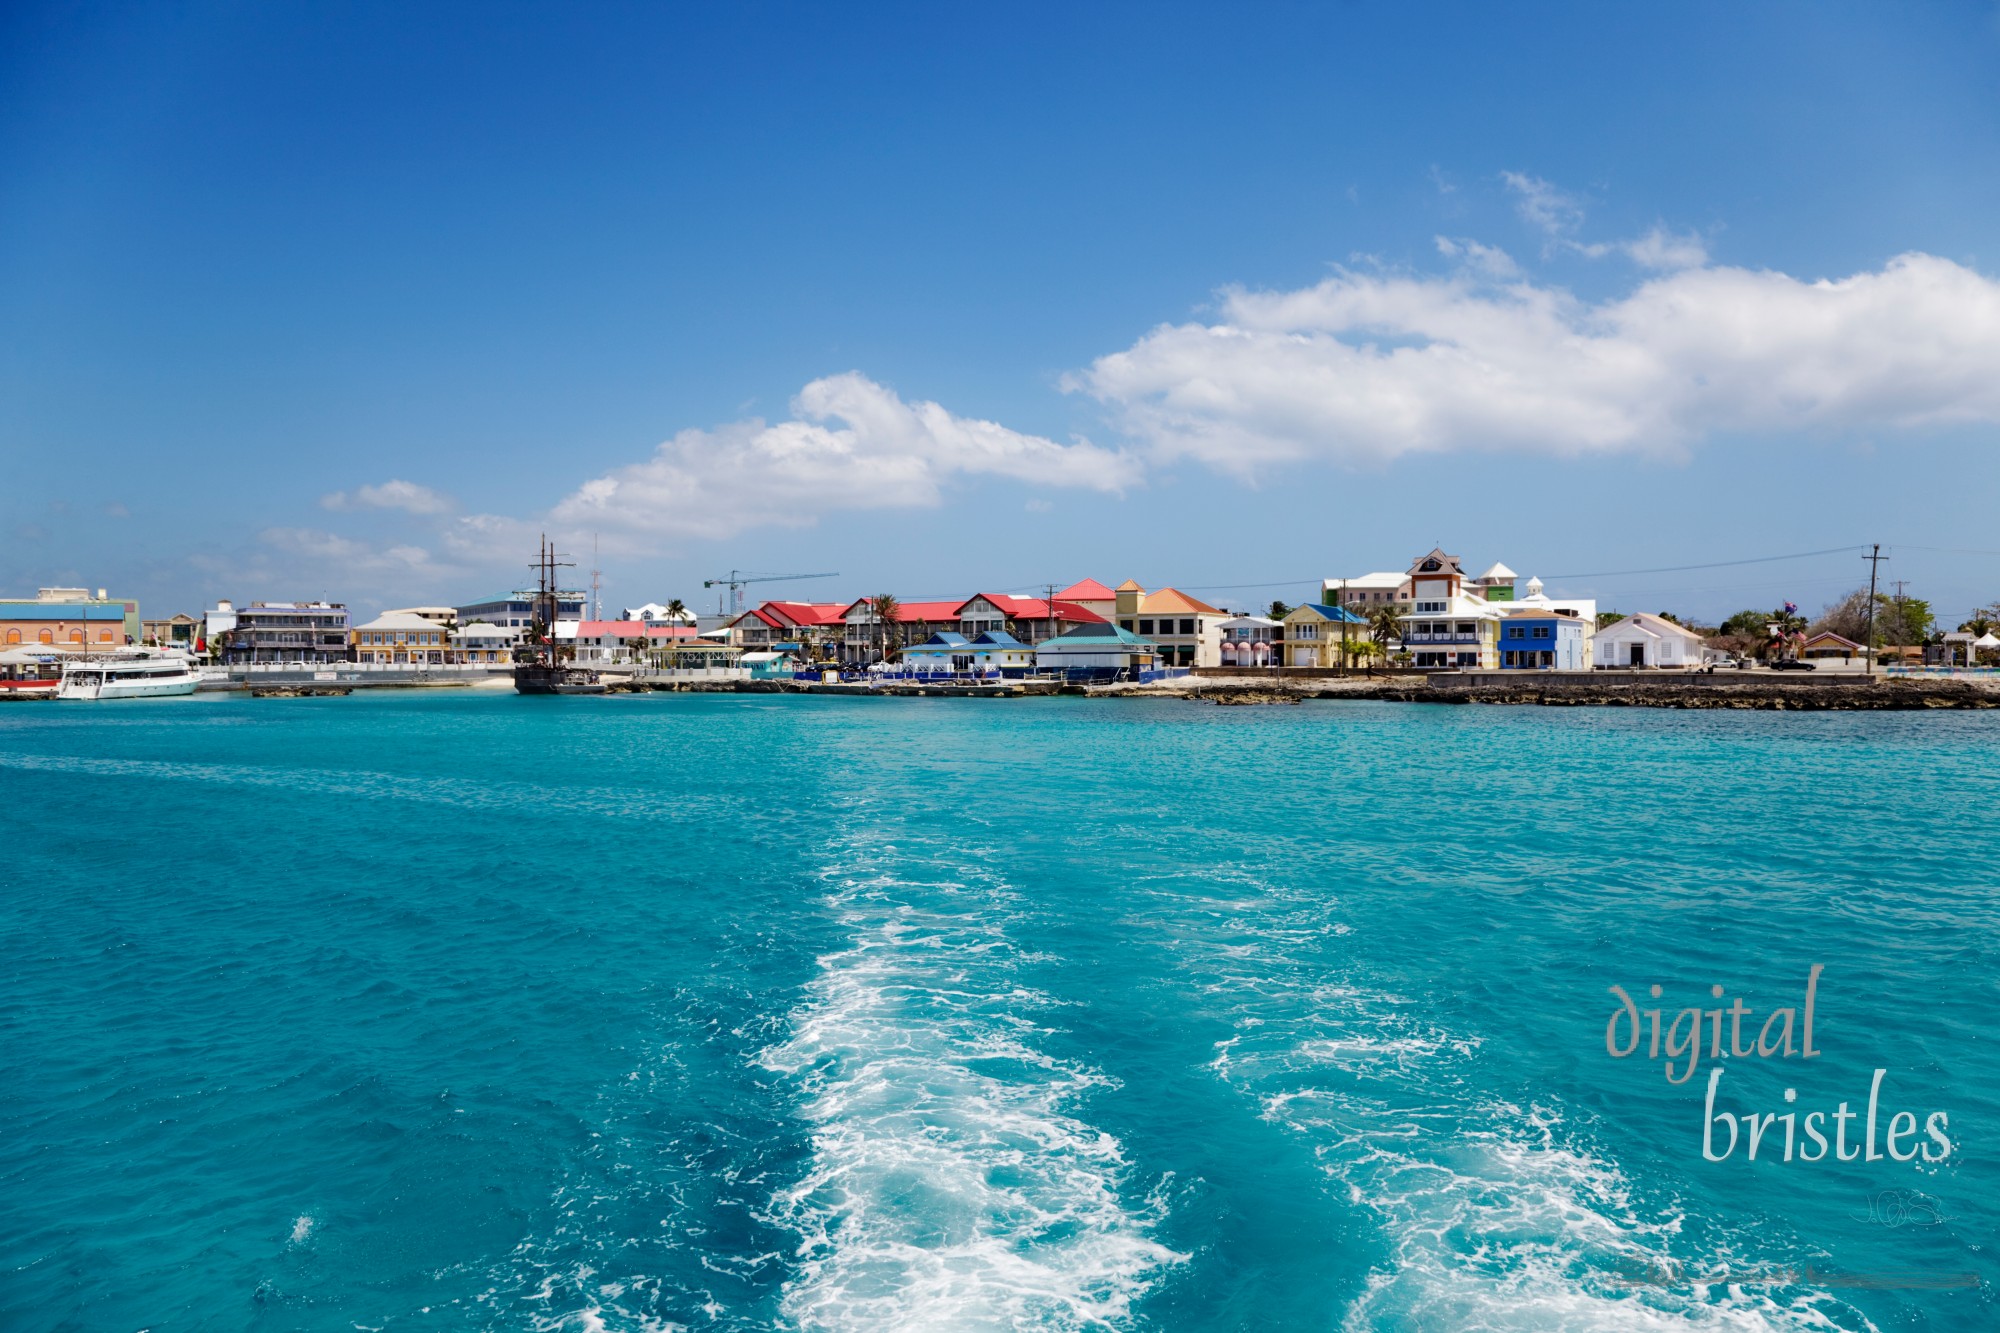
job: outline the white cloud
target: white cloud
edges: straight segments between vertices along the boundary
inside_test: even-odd
[[[1694,233],[1673,233],[1660,224],[1636,239],[1607,242],[1582,242],[1573,238],[1587,218],[1584,197],[1565,191],[1545,179],[1515,172],[1504,172],[1500,174],[1507,190],[1513,195],[1519,217],[1549,237],[1543,252],[1548,255],[1566,250],[1592,259],[1621,254],[1643,267],[1658,271],[1704,266],[1709,258],[1704,241]]]
[[[1621,245],[1620,250],[1643,267],[1659,270],[1670,270],[1700,267],[1707,264],[1709,257],[1705,244],[1699,236],[1692,233],[1676,234],[1668,232],[1664,227],[1656,226],[1645,235]]]
[[[922,507],[940,504],[946,483],[961,476],[1001,476],[1042,486],[1083,488],[1116,493],[1140,482],[1140,466],[1132,457],[1084,442],[1064,445],[985,421],[955,416],[934,402],[910,403],[856,372],[812,381],[794,399],[792,419],[771,424],[755,419],[710,430],[686,429],[658,446],[651,458],[588,481],[554,507],[551,521],[570,530],[623,529],[631,533],[719,538],[758,525],[800,526],[833,511]]]
[[[1626,296],[1592,305],[1559,288],[1499,276],[1483,255],[1450,241],[1469,262],[1453,275],[1433,276],[1342,270],[1310,289],[1273,292],[1225,290],[1217,323],[1158,327],[1126,351],[1104,357],[1064,383],[1111,405],[1124,429],[1165,458],[1190,457],[1243,476],[1264,465],[1309,458],[1371,463],[1421,451],[1510,450],[1563,456],[1681,449],[1715,432],[1885,431],[2000,418],[2000,284],[1948,260],[1918,253],[1840,280],[1802,281],[1778,272],[1700,265],[1650,278]]]
[[[334,492],[322,497],[320,502],[323,508],[334,511],[369,508],[380,509],[397,509],[419,515],[439,514],[450,511],[452,504],[449,498],[427,487],[407,481],[393,479],[378,485],[363,485],[350,492]]]
[[[1515,197],[1515,207],[1520,216],[1531,225],[1553,237],[1567,236],[1582,224],[1585,214],[1582,199],[1560,189],[1545,179],[1511,171],[1500,173],[1505,186]]]
[[[1455,239],[1439,235],[1435,239],[1435,247],[1444,257],[1462,260],[1468,266],[1493,279],[1513,278],[1520,274],[1519,266],[1505,251],[1470,239]]]
[[[259,539],[264,544],[288,555],[306,558],[316,564],[350,570],[410,572],[428,569],[432,563],[430,553],[423,547],[407,544],[383,546],[357,541],[324,531],[289,527],[273,527],[260,532]]]

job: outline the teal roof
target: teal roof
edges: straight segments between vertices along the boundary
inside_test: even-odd
[[[122,621],[126,614],[122,603],[100,603],[24,601],[0,601],[0,620],[39,620],[62,621],[76,620],[97,621]]]
[[[1081,646],[1089,644],[1115,644],[1139,648],[1151,648],[1155,646],[1152,641],[1108,622],[1080,624],[1058,636],[1042,641],[1043,645],[1054,643]]]

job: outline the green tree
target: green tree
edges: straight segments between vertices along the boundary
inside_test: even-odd
[[[666,606],[667,615],[673,621],[678,622],[687,615],[687,608],[681,599],[673,598]]]
[[[1717,632],[1722,635],[1761,639],[1768,637],[1769,614],[1755,609],[1746,609],[1733,614],[1724,620]]]
[[[1370,609],[1367,615],[1367,631],[1371,640],[1384,655],[1388,654],[1390,645],[1400,640],[1401,632],[1398,608],[1393,604],[1383,604]]]
[[[1610,611],[1597,613],[1595,629],[1602,630],[1627,618],[1625,613]]]
[[[1272,600],[1269,609],[1269,619],[1281,621],[1290,613],[1293,608],[1281,600]]]

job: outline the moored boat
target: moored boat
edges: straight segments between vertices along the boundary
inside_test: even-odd
[[[77,657],[64,662],[56,696],[59,700],[89,701],[193,695],[201,679],[193,663],[186,657],[146,651],[116,653],[102,657]]]
[[[569,595],[559,588],[557,570],[567,565],[545,536],[541,540],[535,565],[538,586],[530,593],[522,593],[533,598],[533,628],[530,633],[530,660],[518,661],[513,670],[514,686],[519,695],[603,694],[608,690],[595,672],[568,664],[553,631],[561,596]]]

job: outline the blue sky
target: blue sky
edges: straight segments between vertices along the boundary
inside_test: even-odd
[[[1791,598],[1813,610],[1865,573],[1855,553],[1649,576],[1621,572],[1886,543],[1895,576],[1951,614],[2000,598],[2000,373],[2000,23],[1992,6],[1296,6],[15,6],[0,13],[0,592],[65,581],[115,588],[161,614],[227,598],[335,597],[362,607],[466,599],[514,581],[547,526],[587,563],[595,534],[611,604],[701,595],[700,579],[735,568],[842,571],[797,593],[942,595],[1088,577],[1200,588],[1230,605],[1301,597],[1320,576],[1400,567],[1435,542],[1622,608],[1709,614]]]

